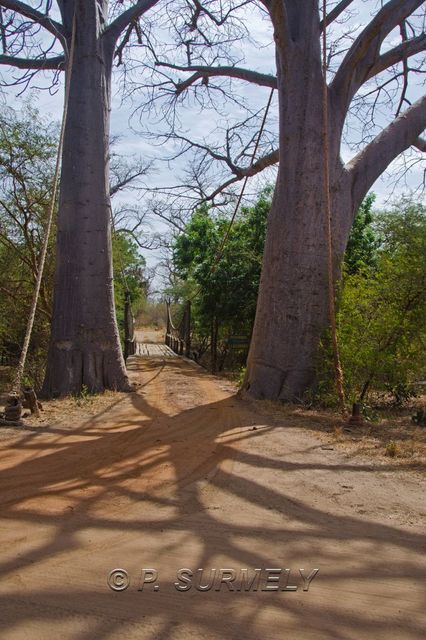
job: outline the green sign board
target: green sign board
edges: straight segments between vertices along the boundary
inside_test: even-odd
[[[232,336],[228,339],[228,343],[229,347],[233,347],[234,348],[238,347],[241,348],[248,347],[250,342],[249,338],[246,336]]]

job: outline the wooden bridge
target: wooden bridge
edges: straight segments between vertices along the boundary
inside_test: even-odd
[[[191,357],[191,353],[190,349],[191,345],[191,319],[190,321],[191,309],[190,302],[185,303],[180,323],[176,327],[173,323],[171,315],[171,308],[170,302],[167,302],[167,307],[166,330],[159,329],[157,330],[151,328],[135,330],[134,325],[134,319],[131,308],[129,299],[126,297],[125,312],[125,347],[124,354],[126,361],[128,356],[137,356],[149,358],[171,358],[181,356]]]
[[[134,331],[135,346],[133,355],[148,358],[177,358],[178,356],[169,346],[165,344],[165,334],[164,330],[142,329]]]

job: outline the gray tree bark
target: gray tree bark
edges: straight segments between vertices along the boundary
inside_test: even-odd
[[[49,397],[78,392],[84,384],[92,393],[106,389],[127,390],[129,384],[121,349],[115,313],[112,265],[109,182],[109,125],[111,94],[111,76],[113,53],[113,40],[101,37],[107,10],[107,1],[76,0],[76,37],[69,94],[68,111],[64,142],[57,236],[55,286],[52,327],[46,374],[42,392]],[[72,23],[72,13],[68,18],[68,33]]]
[[[41,25],[69,47],[72,21],[76,6],[77,34],[62,171],[53,324],[44,392],[50,396],[78,392],[84,384],[93,392],[107,388],[125,389],[128,383],[118,337],[114,308],[111,255],[110,204],[108,192],[108,138],[111,70],[114,45],[122,32],[159,0],[138,0],[106,27],[108,0],[58,0],[62,25],[19,0],[0,0],[1,6]],[[318,0],[262,0],[273,22],[277,57],[280,129],[279,138],[280,169],[269,222],[256,318],[248,363],[246,389],[253,396],[287,400],[299,399],[315,384],[315,362],[318,340],[327,323],[327,289],[326,210],[323,193],[322,86]],[[342,128],[351,100],[364,82],[389,66],[425,49],[424,33],[380,55],[384,38],[423,4],[424,0],[389,0],[380,7],[346,54],[329,89],[330,172],[335,270],[336,279],[355,212],[369,188],[395,157],[411,145],[425,146],[419,138],[426,125],[426,97],[419,100],[399,116],[346,166],[342,164],[339,153]],[[194,67],[185,88],[199,78],[199,74],[227,75],[275,87],[275,78],[235,68]],[[24,59],[9,56],[0,54],[0,63],[31,70],[67,67],[64,58]],[[274,152],[251,166],[249,176],[276,161],[278,154]],[[327,24],[348,7],[352,0],[341,0],[328,15]]]
[[[300,401],[307,391],[314,388],[317,352],[321,334],[328,327],[327,216],[324,189],[324,163],[322,94],[323,88],[318,0],[296,3],[291,0],[271,0],[266,2],[274,27],[277,64],[277,86],[279,98],[279,138],[280,158],[278,176],[268,224],[257,309],[244,386],[245,391],[252,397],[286,401]],[[367,27],[341,66],[342,71],[329,91],[329,151],[334,269],[335,280],[339,279],[341,263],[356,210],[374,182],[394,158],[416,140],[426,124],[426,100],[422,99],[398,118],[348,166],[344,166],[340,158],[341,135],[347,109],[359,83],[373,70],[369,50],[376,52],[380,49],[380,41],[392,27],[392,21],[421,3],[417,0],[408,0],[404,3],[390,2],[380,14],[382,29]],[[354,63],[354,52],[358,55],[356,73],[351,67]],[[364,51],[364,60],[359,52]]]

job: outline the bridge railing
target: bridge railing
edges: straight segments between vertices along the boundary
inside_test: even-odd
[[[184,306],[183,316],[178,326],[175,326],[172,319],[171,308],[171,303],[169,299],[166,303],[167,312],[166,325],[166,331],[165,342],[173,351],[179,355],[190,357],[191,343],[191,302],[187,301]]]
[[[130,294],[129,292],[126,292],[125,298],[124,315],[124,359],[127,360],[128,356],[134,355],[136,352],[136,342],[134,332],[134,327],[135,321],[131,307]]]

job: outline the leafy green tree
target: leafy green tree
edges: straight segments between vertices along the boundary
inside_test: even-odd
[[[57,127],[42,117],[28,102],[19,114],[10,109],[5,109],[0,115],[0,350],[5,356],[6,360],[13,361],[18,357],[22,343],[36,278],[46,219],[50,204],[57,138]],[[54,262],[54,242],[52,234],[40,295],[37,315],[30,347],[27,374],[36,385],[40,383],[47,346],[51,313],[51,297]]]
[[[374,193],[369,193],[362,203],[356,214],[349,238],[345,254],[344,265],[345,269],[348,274],[353,275],[357,273],[365,267],[373,267],[376,261],[377,249],[379,245],[379,239],[373,225],[373,214],[372,210],[376,197]]]
[[[212,355],[212,369],[221,368],[224,362],[217,362],[219,343],[225,345],[228,338],[234,334],[240,334],[250,337],[254,318],[260,275],[267,216],[271,205],[270,196],[271,191],[268,187],[260,196],[254,206],[243,209],[240,215],[232,226],[222,252],[221,247],[229,226],[229,219],[224,217],[214,218],[206,206],[195,212],[186,228],[184,233],[177,237],[173,251],[175,269],[182,279],[187,280],[194,295],[193,306],[193,315],[196,333],[202,338],[209,336]]]
[[[375,225],[381,240],[374,266],[365,264],[354,273],[349,273],[345,278],[339,312],[341,354],[349,393],[353,398],[364,400],[370,389],[394,390],[424,378],[426,374],[426,207],[403,199],[391,209],[377,216]]]
[[[139,252],[138,244],[131,237],[124,233],[117,232],[113,234],[112,243],[115,306],[117,319],[122,341],[124,337],[124,305],[126,292],[129,291],[131,304],[133,312],[136,316],[147,296],[147,282],[145,276],[145,270],[146,262],[144,257]]]

